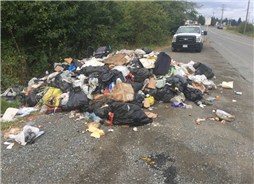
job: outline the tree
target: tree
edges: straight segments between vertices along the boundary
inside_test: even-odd
[[[215,17],[212,17],[211,20],[211,26],[215,26],[216,22],[216,21]]]
[[[237,26],[237,23],[235,19],[232,19],[231,22],[231,26]]]
[[[205,23],[205,17],[201,15],[199,15],[198,20],[198,22],[202,25],[206,24]]]
[[[247,22],[246,29],[246,33],[249,33],[253,35],[254,27],[252,24],[248,23]],[[245,21],[243,21],[237,28],[236,30],[240,33],[242,33],[242,35],[244,31]]]
[[[222,23],[226,23],[227,26],[228,23],[228,19],[226,17],[222,22]]]
[[[237,26],[238,26],[242,23],[241,18],[239,18],[237,22]]]

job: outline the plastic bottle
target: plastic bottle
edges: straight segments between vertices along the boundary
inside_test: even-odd
[[[242,92],[238,92],[234,91],[236,95],[242,95]]]
[[[210,97],[206,99],[207,101],[211,102],[215,99],[217,98],[211,97]]]
[[[90,113],[89,118],[90,116],[90,120],[91,119],[95,122],[100,123],[102,119],[98,116],[93,113]]]
[[[235,118],[235,116],[228,113],[222,110],[218,109],[216,111],[216,115],[221,119],[223,119],[229,121],[233,121]]]

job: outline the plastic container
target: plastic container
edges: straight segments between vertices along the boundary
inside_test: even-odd
[[[216,111],[216,115],[221,119],[228,121],[234,121],[235,117],[235,116],[228,113],[222,110],[218,109]]]
[[[179,103],[173,103],[172,106],[175,107],[183,107],[185,105],[181,102]]]

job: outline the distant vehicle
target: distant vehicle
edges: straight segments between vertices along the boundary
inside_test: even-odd
[[[175,52],[179,49],[195,49],[196,52],[201,52],[203,48],[203,35],[207,35],[207,31],[203,31],[201,27],[199,26],[180,26],[176,32],[173,37],[171,50],[174,52]]]
[[[217,25],[217,29],[223,29],[223,27],[219,25],[218,27]]]
[[[195,21],[194,24],[197,25],[198,25],[198,21]]]

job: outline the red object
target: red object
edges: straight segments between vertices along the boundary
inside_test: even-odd
[[[34,119],[34,117],[29,117],[28,119],[29,121]]]
[[[112,126],[113,124],[113,120],[114,114],[110,112],[109,116],[110,122],[109,126]]]
[[[58,112],[62,112],[62,108],[58,107],[53,107],[55,108],[48,108],[46,112],[46,114],[48,114]]]
[[[108,91],[107,89],[103,91],[104,94],[109,93],[109,89]]]
[[[134,78],[132,74],[133,73],[129,73],[126,77],[126,83],[129,77],[130,77],[132,83],[134,83]]]
[[[44,127],[40,125],[39,128],[43,128]]]

